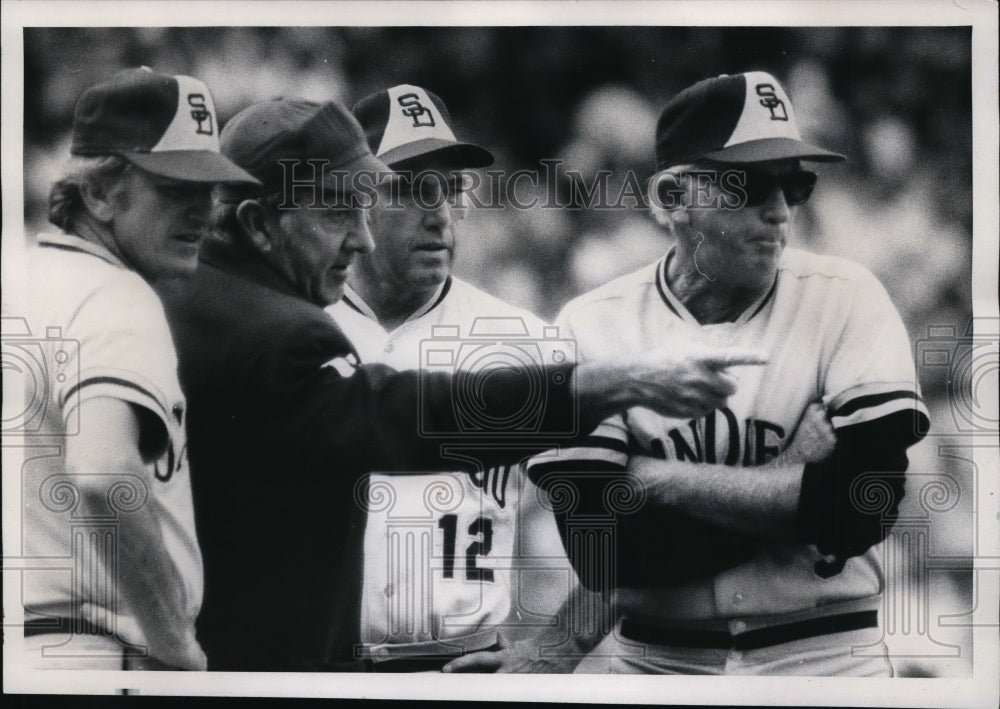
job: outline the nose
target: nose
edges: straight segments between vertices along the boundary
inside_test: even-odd
[[[426,229],[442,231],[452,223],[452,217],[450,207],[447,200],[443,200],[440,204],[435,206],[422,208],[423,212],[423,222]]]
[[[348,251],[364,254],[370,253],[374,250],[375,246],[369,225],[369,214],[367,209],[358,208],[353,211],[353,217],[351,226],[345,239],[343,248]]]
[[[780,187],[776,185],[772,190],[770,196],[760,205],[761,216],[764,221],[770,224],[784,224],[789,220],[790,214],[790,209],[787,203],[784,193]]]

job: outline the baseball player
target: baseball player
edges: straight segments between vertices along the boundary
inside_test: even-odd
[[[506,464],[473,474],[451,472],[389,476],[373,472],[370,481],[372,498],[391,498],[388,505],[370,505],[365,536],[362,641],[376,671],[437,670],[457,655],[499,646],[498,628],[511,611],[512,580],[509,568],[515,553],[518,512],[526,523],[520,530],[536,539],[559,539],[550,514],[529,505],[536,493],[521,488],[529,484],[520,465]],[[400,370],[421,368],[422,344],[432,343],[436,332],[449,330],[471,340],[485,334],[502,339],[538,342],[548,353],[555,351],[546,344],[546,324],[529,312],[511,306],[451,275],[456,243],[455,221],[461,218],[461,170],[491,165],[494,156],[479,146],[456,141],[448,109],[437,95],[419,86],[399,85],[366,97],[353,108],[374,154],[402,175],[402,191],[397,203],[385,199],[371,210],[371,224],[376,250],[360,259],[340,301],[327,309],[367,362],[382,362]],[[481,358],[474,353],[455,365],[459,368],[474,367]],[[562,555],[557,541],[551,555]]]
[[[168,76],[144,68],[127,70],[85,91],[75,107],[70,166],[50,191],[49,219],[59,230],[40,235],[27,265],[26,338],[9,344],[38,354],[42,386],[26,395],[38,397],[34,446],[24,465],[24,556],[50,562],[22,575],[26,659],[37,669],[206,669],[205,656],[195,637],[194,622],[202,600],[202,562],[195,533],[185,439],[185,403],[177,378],[177,360],[161,303],[149,284],[160,278],[189,277],[196,267],[201,232],[208,217],[213,182],[257,182],[219,153],[218,125],[211,95],[203,82],[187,76]]]
[[[372,155],[358,122],[340,103],[282,99],[251,105],[229,120],[221,137],[221,151],[261,181],[260,189],[222,189],[212,214],[213,236],[204,242],[196,275],[182,288],[165,288],[162,293],[179,354],[179,375],[188,403],[188,434],[195,508],[205,567],[205,598],[196,629],[212,670],[328,671],[365,669],[367,660],[359,656],[364,514],[355,498],[365,499],[370,471],[440,470],[455,459],[442,450],[442,441],[483,443],[479,451],[494,467],[520,458],[466,427],[461,401],[474,400],[489,421],[510,413],[535,373],[546,378],[544,402],[530,430],[549,437],[590,425],[638,402],[665,412],[702,413],[724,402],[735,386],[723,370],[736,362],[761,360],[756,353],[711,348],[690,359],[678,359],[672,348],[613,362],[578,364],[567,361],[498,370],[483,380],[468,381],[449,371],[398,371],[381,364],[367,364],[324,308],[340,299],[355,258],[373,249],[367,205],[378,194],[377,179],[393,173]],[[479,533],[456,527],[455,574],[473,573],[487,552],[489,530],[484,522]],[[455,465],[476,471],[467,459]]]
[[[532,464],[531,478],[546,487],[579,471],[605,471],[605,482],[628,475],[642,503],[616,505],[599,497],[604,488],[595,477],[578,477],[579,508],[558,513],[573,563],[587,587],[611,594],[621,621],[576,672],[890,676],[892,670],[876,619],[884,582],[880,548],[902,496],[908,449],[925,429],[927,412],[918,392],[907,332],[881,284],[865,268],[843,259],[820,256],[786,246],[795,208],[809,198],[817,177],[800,166],[806,161],[837,161],[844,157],[802,142],[788,95],[772,75],[758,71],[707,79],[682,91],[665,107],[657,127],[657,174],[650,185],[651,214],[676,242],[659,261],[575,299],[564,308],[557,321],[577,341],[581,358],[617,356],[677,338],[699,343],[755,343],[770,354],[765,368],[733,370],[741,388],[726,404],[704,417],[674,419],[637,407],[608,420],[587,441]],[[616,518],[613,553],[573,551],[570,525],[579,511]],[[595,567],[586,552],[598,553]]]

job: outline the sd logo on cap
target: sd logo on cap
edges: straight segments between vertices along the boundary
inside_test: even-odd
[[[71,154],[83,156],[119,155],[143,170],[173,179],[192,182],[259,183],[256,179],[220,153],[216,114],[213,100],[207,86],[199,80],[188,76],[159,74],[146,67],[121,71],[107,81],[86,90],[77,103],[74,118]]]
[[[700,159],[731,163],[751,163],[792,158],[815,161],[843,161],[845,156],[812,145],[802,140],[795,118],[792,104],[784,89],[774,76],[761,70],[734,75],[723,75],[703,80],[684,90],[668,102],[658,122],[656,136],[657,171]]]

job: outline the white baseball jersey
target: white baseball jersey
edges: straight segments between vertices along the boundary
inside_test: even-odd
[[[909,339],[898,314],[880,283],[865,268],[845,260],[786,248],[774,286],[735,321],[701,326],[669,289],[664,273],[672,252],[654,264],[613,281],[568,303],[557,320],[563,336],[576,338],[580,360],[611,359],[679,340],[755,348],[770,354],[767,366],[732,367],[740,387],[725,407],[699,419],[688,421],[664,417],[644,408],[633,408],[604,422],[593,435],[615,439],[619,444],[561,450],[554,458],[533,461],[540,471],[553,461],[576,461],[583,470],[592,459],[626,465],[629,452],[673,460],[744,466],[764,465],[786,448],[809,403],[823,402],[835,429],[915,408],[927,415],[917,387]],[[848,560],[840,573],[824,579],[815,572],[815,563],[825,558],[814,546],[790,543],[770,545],[749,561],[704,581],[673,588],[620,589],[617,605],[624,614],[651,615],[666,621],[731,621],[730,628],[740,628],[742,620],[803,611],[832,603],[845,603],[853,610],[876,608],[884,580],[878,547]],[[657,543],[685,544],[681,539]]]
[[[33,447],[26,450],[23,470],[24,496],[24,556],[49,560],[44,569],[24,573],[25,619],[37,621],[49,618],[81,618],[127,643],[146,645],[127,603],[114,590],[114,579],[133,570],[105,565],[102,560],[114,559],[118,516],[146,506],[155,512],[164,549],[182,573],[181,578],[162,580],[180,587],[176,624],[193,625],[201,605],[203,586],[202,562],[195,531],[184,427],[185,402],[178,382],[176,353],[161,303],[151,287],[102,246],[68,234],[43,234],[28,256],[29,302],[25,304],[31,337],[10,339],[9,347],[20,349],[36,371],[26,390],[25,440]],[[140,445],[148,466],[143,476],[107,471],[86,472],[87,477],[107,479],[96,484],[107,487],[106,509],[92,510],[80,502],[81,473],[65,470],[66,439],[80,432],[79,407],[83,401],[105,397],[128,402],[163,425],[143,427]],[[103,545],[105,553],[96,554],[96,545]]]
[[[508,571],[515,552],[517,508],[528,484],[521,465],[492,467],[482,475],[452,472],[392,475],[373,473],[370,478],[369,509],[364,549],[365,567],[361,638],[369,646],[397,645],[459,637],[500,624],[508,615],[512,598]],[[370,307],[349,287],[343,299],[327,309],[357,349],[362,361],[384,363],[400,370],[420,368],[422,352],[437,355],[446,350],[459,354],[455,368],[471,368],[484,363],[475,352],[462,361],[463,354],[455,348],[458,340],[475,335],[477,329],[494,321],[513,339],[542,339],[546,325],[533,314],[509,305],[453,277],[448,279],[428,302],[393,332],[385,332]],[[445,334],[439,346],[433,338]]]

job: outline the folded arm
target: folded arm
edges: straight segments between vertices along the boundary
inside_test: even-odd
[[[822,553],[846,557],[860,554],[884,539],[904,494],[907,448],[918,440],[912,409],[840,428],[833,432],[828,452],[822,451],[829,444],[821,442],[803,455],[783,455],[766,466],[743,468],[641,458],[631,460],[630,469],[645,487],[648,498],[654,505],[681,512],[729,532],[765,539],[814,543]],[[803,423],[811,430],[816,426],[807,416]]]

